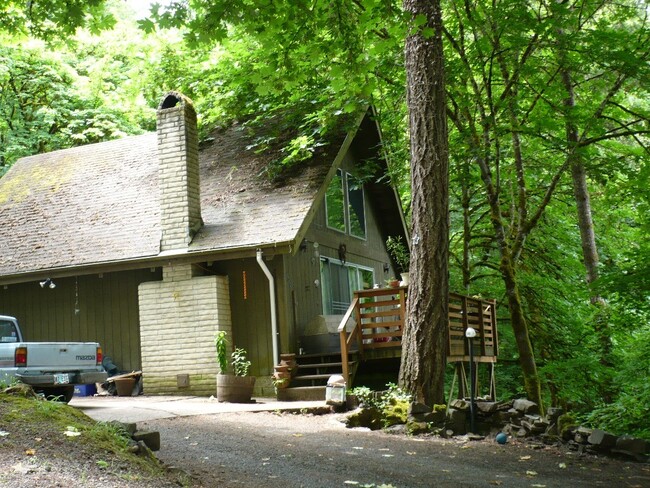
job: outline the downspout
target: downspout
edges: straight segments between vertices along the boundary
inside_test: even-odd
[[[271,319],[272,339],[273,357],[274,365],[279,365],[278,349],[276,307],[276,303],[274,279],[270,271],[264,262],[263,262],[261,249],[257,249],[256,254],[256,258],[257,262],[269,281],[269,291],[270,305]]]

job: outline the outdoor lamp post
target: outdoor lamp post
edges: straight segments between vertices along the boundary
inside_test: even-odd
[[[470,387],[470,431],[475,434],[475,405],[474,401],[475,393],[475,382],[474,378],[475,374],[474,369],[473,346],[473,338],[476,337],[476,331],[474,328],[468,327],[465,332],[465,336],[468,340],[469,356]]]

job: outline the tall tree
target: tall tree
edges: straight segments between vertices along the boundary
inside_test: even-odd
[[[399,378],[401,386],[413,395],[415,399],[428,405],[444,402],[444,385],[448,323],[448,286],[449,194],[448,146],[446,117],[441,5],[439,0],[404,0],[404,9],[410,16],[410,31],[406,39],[405,62],[407,77],[407,99],[410,132],[412,201],[411,206],[411,269],[408,302],[408,314],[403,334],[402,359]]]
[[[107,8],[107,0],[69,0],[65,1],[55,0],[4,0],[0,6],[0,29],[13,34],[26,34],[49,41],[57,41],[71,38],[79,28],[88,28],[93,34],[114,26],[116,21],[114,17]]]

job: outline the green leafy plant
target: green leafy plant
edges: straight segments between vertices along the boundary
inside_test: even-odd
[[[354,395],[358,398],[361,405],[365,408],[378,410],[381,418],[381,424],[385,427],[399,423],[405,423],[412,396],[393,383],[387,383],[387,390],[380,392],[374,391],[367,387],[357,387],[350,391],[350,394]]]
[[[231,355],[231,361],[233,368],[234,374],[237,376],[247,376],[251,363],[247,358],[247,352],[242,348],[236,348]]]
[[[401,236],[394,237],[390,235],[386,241],[386,247],[389,253],[402,272],[408,272],[410,263],[410,252],[403,240]]]
[[[214,341],[217,351],[216,356],[219,367],[220,374],[228,374],[229,362],[232,366],[234,376],[247,376],[251,363],[247,358],[247,353],[245,349],[241,348],[235,348],[230,357],[230,362],[228,359],[227,349],[228,345],[227,334],[225,331],[220,331],[215,334]]]
[[[227,374],[228,367],[227,348],[228,342],[226,338],[226,331],[220,331],[215,334],[214,340],[215,344],[217,353],[217,360],[219,368],[221,374]]]

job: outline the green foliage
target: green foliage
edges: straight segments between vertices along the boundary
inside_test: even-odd
[[[103,30],[112,28],[117,20],[106,8],[107,0],[68,0],[64,2],[57,0],[24,1],[20,0],[4,0],[0,6],[0,23],[1,29],[15,34],[27,34],[50,41],[55,41],[72,37],[79,28],[88,28],[91,32],[96,34]]]
[[[247,358],[247,354],[245,350],[241,348],[236,348],[231,355],[231,362],[233,367],[233,371],[236,376],[247,376],[251,363]]]
[[[219,367],[220,374],[227,374],[228,368],[228,359],[227,354],[228,342],[226,338],[226,331],[219,331],[215,334],[214,341],[216,349],[216,356]]]
[[[380,414],[381,420],[383,427],[387,427],[391,425],[406,423],[409,406],[411,402],[411,396],[398,386],[392,383],[387,383],[387,390],[380,392],[371,391],[368,387],[356,387],[348,393],[356,396],[364,407],[377,410]]]
[[[402,272],[408,272],[410,264],[410,252],[403,240],[401,236],[394,237],[390,235],[386,241],[386,247],[389,253]]]
[[[592,411],[583,414],[583,418],[592,426],[601,428],[617,434],[630,434],[645,438],[650,440],[650,421],[647,408],[650,403],[650,386],[647,380],[650,375],[650,316],[645,316],[644,322],[633,331],[619,330],[614,335],[614,339],[617,346],[614,357],[617,366],[613,383],[616,388],[612,401],[607,403],[601,401]]]

